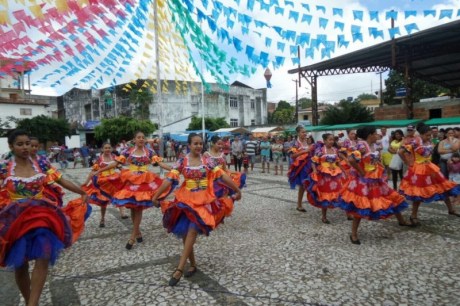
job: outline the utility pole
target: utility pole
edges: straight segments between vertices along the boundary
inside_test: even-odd
[[[297,125],[298,119],[298,86],[297,86],[299,81],[300,80],[296,79],[291,81],[295,82],[296,93],[295,108],[295,122]]]

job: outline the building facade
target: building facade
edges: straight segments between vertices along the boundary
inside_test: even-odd
[[[437,101],[430,101],[430,99],[424,99],[425,102],[414,103],[413,108],[414,119],[422,119],[424,120],[437,118],[460,117],[460,98],[450,98],[452,99]],[[408,119],[408,107],[404,104],[400,104],[398,105],[387,105],[375,109],[375,120],[393,120]]]
[[[222,88],[217,84],[210,84],[210,90],[204,93],[204,116],[214,118],[224,118],[231,127],[263,125],[267,123],[267,100],[266,89],[254,89],[240,82],[234,82],[227,90]],[[124,85],[119,85],[113,88],[98,90],[91,90],[73,89],[64,95],[58,98],[58,109],[59,117],[67,119],[73,125],[83,129],[87,122],[123,115],[128,116],[135,116],[134,106],[130,101],[130,94],[123,91]],[[152,102],[149,106],[150,120],[155,123],[161,123],[164,132],[175,132],[187,130],[193,116],[201,117],[203,113],[201,87],[201,83],[195,82],[188,82],[188,87],[185,93],[178,94],[175,89],[176,83],[169,80],[166,87],[168,91],[161,94],[161,109],[157,93],[151,96]]]

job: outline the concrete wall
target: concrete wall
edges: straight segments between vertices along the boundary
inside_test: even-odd
[[[12,116],[18,119],[23,119],[30,118],[41,115],[52,116],[48,109],[43,105],[16,104],[11,103],[0,103],[0,108],[1,110],[0,115],[0,119],[4,122],[8,122],[7,117]],[[31,115],[21,115],[21,109],[31,109]],[[10,122],[10,127],[12,128],[16,127],[14,123]]]
[[[414,104],[414,119],[430,119],[430,110],[437,109],[441,109],[442,118],[452,117],[456,117],[460,116],[460,99],[451,99],[446,101],[432,102],[420,102]],[[405,105],[393,105],[381,107],[375,109],[375,120],[392,120],[407,119],[407,109]]]

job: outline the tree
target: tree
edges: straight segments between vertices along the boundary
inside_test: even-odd
[[[134,118],[122,117],[116,117],[118,118],[103,119],[100,125],[95,128],[95,137],[99,140],[104,141],[108,139],[114,144],[119,142],[122,140],[129,140],[133,138],[135,132],[141,131],[147,136],[151,135],[156,129],[158,127],[149,120],[139,120]]]
[[[354,101],[342,100],[336,105],[332,105],[327,107],[325,114],[321,120],[320,125],[333,125],[340,124],[353,123],[370,122],[374,120],[372,112],[366,107],[359,103],[359,101]]]
[[[55,141],[64,142],[65,136],[70,136],[71,134],[70,124],[66,120],[62,119],[56,119],[48,117],[44,115],[40,115],[32,118],[21,119],[16,122],[17,128],[24,130],[32,136],[38,137],[40,143],[45,143],[48,141]]]
[[[296,118],[294,118],[295,111],[295,107],[288,103],[288,102],[282,100],[280,101],[279,101],[276,109],[273,113],[273,115],[269,117],[269,123],[282,125],[296,122]]]
[[[205,128],[208,130],[213,131],[217,130],[221,128],[228,128],[231,126],[226,122],[224,117],[220,118],[215,118],[205,117]],[[201,130],[202,128],[202,118],[200,117],[193,116],[187,130]]]
[[[372,94],[363,93],[359,95],[355,100],[356,101],[371,100],[378,99],[378,97],[376,95]]]
[[[304,109],[312,107],[312,100],[309,98],[301,98],[298,100],[298,104],[299,104],[301,109]]]
[[[429,83],[425,81],[413,78],[412,86],[411,90],[412,100],[415,103],[424,98],[435,97],[444,92],[448,92],[448,89],[434,84]],[[399,88],[406,88],[404,75],[395,70],[390,71],[388,78],[385,81],[386,90],[383,94],[384,103],[391,105],[394,104],[400,104],[401,100],[393,99],[396,95],[396,90]]]
[[[130,98],[130,102],[134,104],[134,115],[137,119],[144,120],[149,120],[150,118],[150,105],[152,102],[153,96],[151,92],[146,88],[142,88],[138,89],[134,89],[131,91]]]

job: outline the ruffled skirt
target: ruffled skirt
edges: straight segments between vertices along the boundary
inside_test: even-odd
[[[163,225],[169,233],[172,233],[179,237],[185,237],[189,229],[193,228],[200,234],[207,235],[219,225],[227,217],[231,215],[233,208],[233,198],[221,198],[217,199],[206,190],[194,191],[187,190],[181,187],[176,193],[176,197],[174,201],[166,201],[162,202],[161,207],[163,214]]]
[[[342,173],[330,173],[318,172],[316,173],[312,173],[309,179],[310,183],[307,190],[307,197],[310,204],[316,207],[321,208],[333,208],[338,207],[339,203],[340,194],[342,190],[344,181]]]
[[[219,178],[220,179],[215,180],[213,184],[213,188],[215,196],[219,198],[226,196],[230,196],[234,194],[234,191],[222,182],[223,181]],[[232,180],[240,189],[246,186],[246,175],[245,173],[237,172],[230,172],[230,171],[225,174],[229,175]]]
[[[118,207],[125,207],[135,209],[145,209],[153,206],[152,199],[155,194],[164,181],[155,174],[151,172],[133,172],[127,169],[122,170],[120,175],[122,186],[113,196],[112,201],[113,204]],[[158,198],[160,200],[165,198],[173,189],[169,188]]]
[[[399,190],[402,195],[406,197],[406,199],[413,201],[425,202],[425,203],[442,200],[445,200],[447,196],[456,196],[460,195],[460,185],[446,179],[442,173],[439,167],[432,163],[426,163],[420,164],[414,163],[414,165],[409,168],[400,185]]]
[[[14,202],[10,204],[0,211],[0,266],[6,266],[14,268],[19,268],[27,261],[41,258],[49,260],[51,264],[54,264],[61,250],[69,247],[76,241],[83,230],[84,226],[84,221],[89,215],[91,210],[89,205],[83,204],[80,199],[71,201],[65,208],[61,209],[48,200],[32,200],[31,199]]]
[[[311,172],[311,160],[308,154],[304,154],[296,158],[291,164],[287,174],[288,175],[288,179],[291,189],[295,189],[296,186],[308,186],[309,181],[307,180],[309,175]]]
[[[89,200],[90,204],[101,206],[107,206],[112,200],[113,195],[118,191],[122,189],[123,185],[121,181],[119,173],[115,173],[107,176],[93,176],[91,182],[90,186],[84,186],[83,189],[87,193]]]
[[[360,177],[356,171],[352,170],[350,173],[350,180],[344,186],[342,194],[338,204],[338,206],[348,213],[357,217],[373,220],[377,220],[387,218],[406,209],[408,205],[404,197],[389,187],[384,178],[375,178],[382,175],[382,174],[372,177]]]

